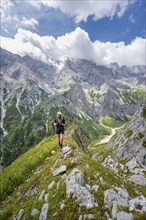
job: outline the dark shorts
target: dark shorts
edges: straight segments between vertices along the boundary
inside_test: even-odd
[[[56,129],[56,134],[64,134],[64,129]]]

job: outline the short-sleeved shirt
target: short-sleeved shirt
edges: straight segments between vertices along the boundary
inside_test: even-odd
[[[66,124],[65,123],[65,120],[63,116],[61,123],[56,117],[56,119],[53,121],[57,124],[56,129],[56,134],[64,134],[64,126],[60,123]]]

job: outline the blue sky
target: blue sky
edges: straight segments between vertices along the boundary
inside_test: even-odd
[[[129,7],[123,16],[119,18],[115,15],[113,19],[105,18],[101,19],[97,21],[94,21],[92,17],[89,17],[87,22],[81,22],[80,27],[87,31],[89,34],[90,38],[94,41],[98,39],[99,40],[104,42],[108,41],[115,42],[123,41],[127,44],[131,42],[135,37],[146,37],[145,29],[146,27],[145,20],[146,22],[145,12],[146,14],[146,1],[139,1]]]
[[[39,0],[29,0],[25,1],[15,0],[1,0],[1,11],[2,15],[1,20],[1,28],[2,44],[5,49],[24,55],[26,54],[26,50],[23,54],[24,47],[27,45],[31,49],[31,53],[34,54],[33,50],[38,51],[38,53],[45,51],[44,50],[38,41],[43,41],[45,36],[49,40],[50,44],[49,53],[51,57],[58,59],[59,56],[55,57],[55,55],[50,54],[50,47],[52,52],[54,48],[60,49],[58,37],[60,37],[64,48],[63,53],[61,47],[61,52],[66,56],[76,56],[78,52],[70,54],[70,49],[75,50],[74,48],[82,48],[82,53],[79,53],[80,57],[84,57],[84,49],[83,44],[89,48],[93,47],[92,54],[93,57],[100,53],[100,55],[103,54],[102,61],[105,62],[110,62],[112,58],[115,60],[111,54],[111,58],[107,57],[109,49],[106,44],[110,41],[110,49],[120,47],[130,53],[125,46],[133,44],[134,49],[131,48],[132,51],[138,47],[137,45],[141,43],[140,48],[144,45],[146,34],[145,26],[146,18],[145,16],[146,12],[146,1],[144,0],[87,0],[45,0],[47,1]],[[85,42],[80,41],[80,45],[74,45],[75,39],[77,42],[81,35],[85,41]],[[16,50],[16,46],[12,48],[13,44],[18,45],[19,40],[19,45],[22,43],[21,51]],[[144,52],[140,51],[138,53],[142,56],[144,56]],[[66,39],[70,41],[70,45],[65,42]],[[47,55],[42,53],[41,57],[45,57]],[[106,55],[102,50],[104,50],[107,49]],[[124,62],[120,58],[120,62],[124,64]],[[102,44],[95,43],[99,41]],[[96,50],[98,46],[99,51]],[[141,61],[138,63],[142,63],[142,59]]]
[[[145,18],[146,9],[145,4],[146,6],[146,1],[142,0],[134,2],[135,4],[130,5],[124,15],[119,18],[116,14],[112,19],[108,17],[108,18],[104,17],[96,21],[94,19],[92,15],[88,17],[86,22],[82,21],[78,24],[74,23],[74,18],[67,15],[63,13],[59,10],[50,9],[44,10],[43,15],[39,20],[38,32],[42,35],[51,35],[55,37],[60,36],[68,32],[73,31],[76,27],[80,27],[88,33],[92,41],[99,40],[105,42],[109,41],[114,42],[123,41],[127,44],[131,42],[135,37],[141,37],[145,38],[146,35],[145,30],[145,25],[146,16]]]
[[[43,5],[39,8],[30,6],[29,1],[25,1],[21,2],[16,0],[13,0],[14,7],[11,13],[12,16],[14,16],[14,13],[20,18],[24,16],[28,19],[33,17],[38,21],[37,30],[30,27],[26,28],[43,36],[50,35],[56,37],[63,35],[68,32],[73,31],[76,27],[80,27],[88,33],[92,41],[99,40],[104,42],[109,41],[113,42],[124,41],[126,44],[131,42],[135,37],[145,37],[146,33],[145,32],[145,24],[146,16],[145,18],[146,8],[146,0],[138,0],[136,1],[128,7],[123,16],[119,17],[115,14],[112,19],[109,17],[104,17],[104,16],[100,19],[95,21],[93,16],[89,15],[86,22],[85,21],[81,21],[78,23],[75,22],[73,17],[65,13],[58,9],[56,9]],[[1,34],[4,36],[13,36],[17,33],[17,28],[13,27],[14,28],[10,27],[7,32],[2,28]]]

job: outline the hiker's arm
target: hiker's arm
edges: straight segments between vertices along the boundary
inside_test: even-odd
[[[68,125],[67,124],[67,121],[66,120],[65,122],[61,124],[64,126]]]
[[[57,126],[57,123],[55,119],[54,122],[54,126]]]

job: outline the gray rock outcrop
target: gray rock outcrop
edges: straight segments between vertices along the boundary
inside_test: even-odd
[[[39,220],[47,220],[47,217],[49,205],[48,203],[45,203],[42,207],[40,215]]]
[[[53,187],[55,183],[55,181],[53,181],[48,185],[48,189],[54,188]]]
[[[131,182],[139,185],[146,186],[146,178],[142,175],[132,175],[127,179]]]
[[[35,215],[39,214],[39,210],[38,210],[34,208],[31,213],[31,216],[35,216]]]
[[[15,220],[20,220],[22,217],[24,213],[24,209],[20,209],[20,210],[18,214],[14,219]]]
[[[132,211],[137,211],[146,212],[146,198],[145,197],[141,195],[142,196],[139,196],[130,200],[129,203],[129,210]],[[140,211],[139,208],[138,207],[140,207]]]
[[[107,148],[111,148],[113,151],[113,157],[116,161],[123,160],[128,161],[132,160],[131,163],[127,163],[128,167],[133,168],[133,170],[135,165],[137,162],[138,166],[143,165],[146,169],[146,148],[144,147],[145,143],[146,131],[146,118],[145,114],[146,110],[146,103],[142,103],[137,110],[129,124],[118,132],[116,136],[116,137],[111,138],[111,139],[107,147]],[[132,159],[131,157],[132,154]]]
[[[38,198],[38,201],[42,201],[44,197],[46,191],[44,190],[42,190],[42,191]]]
[[[74,168],[70,174],[68,176],[66,180],[66,192],[67,196],[69,196],[73,195],[73,197],[77,198],[79,205],[80,206],[84,206],[88,208],[92,208],[98,206],[98,205],[95,201],[93,196],[88,190],[85,186],[84,177],[83,173],[78,169],[76,168]]]
[[[134,219],[132,214],[131,213],[127,213],[123,211],[119,212],[117,214],[117,220],[133,220]]]
[[[63,155],[68,155],[72,153],[71,149],[68,145],[64,147],[63,147],[61,151]]]
[[[116,186],[115,190],[116,188],[116,191],[113,189],[106,190],[104,193],[104,202],[106,207],[111,207],[113,206],[113,202],[117,201],[116,202],[117,204],[123,206],[128,207],[128,202],[130,198],[130,197],[127,191],[121,188],[117,188]]]
[[[130,197],[127,191],[128,190],[125,190],[121,188],[115,187],[115,190],[113,189],[106,190],[104,193],[104,200],[105,208],[111,208],[112,210],[112,217],[115,218],[117,217],[118,210],[118,206],[129,207],[129,201]]]
[[[66,172],[67,166],[65,165],[63,165],[58,168],[52,170],[53,177],[54,176],[56,176],[62,173]]]

